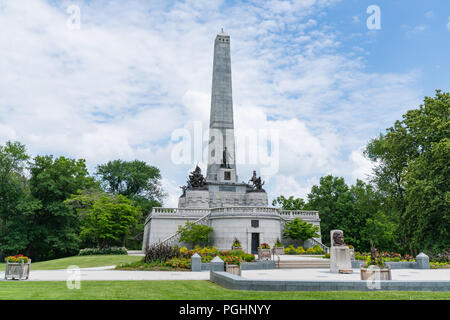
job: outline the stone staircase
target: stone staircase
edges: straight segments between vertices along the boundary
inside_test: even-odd
[[[291,269],[312,268],[320,268],[329,269],[330,267],[330,263],[329,259],[305,259],[303,260],[281,260],[279,261],[275,260],[276,262],[275,264],[277,268],[282,269]]]
[[[177,232],[171,236],[170,236],[159,243],[162,244],[172,246],[178,243],[179,240],[181,236],[181,232],[179,231]],[[208,225],[208,221],[211,213],[209,211],[208,213],[193,222],[193,226],[195,224],[204,225]]]

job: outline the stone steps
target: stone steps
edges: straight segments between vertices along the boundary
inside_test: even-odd
[[[285,261],[282,260],[278,263],[276,260],[276,266],[281,269],[302,268],[330,268],[330,264],[329,260],[319,261],[321,260],[305,260]]]

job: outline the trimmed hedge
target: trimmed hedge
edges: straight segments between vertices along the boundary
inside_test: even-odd
[[[124,247],[110,247],[108,248],[103,249],[95,248],[89,248],[81,249],[78,254],[79,256],[92,255],[127,255],[127,249]]]

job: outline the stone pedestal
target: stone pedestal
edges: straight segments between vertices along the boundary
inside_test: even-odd
[[[201,270],[201,256],[196,253],[191,257],[191,271],[196,272],[200,272]]]
[[[420,254],[416,256],[416,268],[419,269],[430,269],[429,257],[423,253],[420,253]]]
[[[267,193],[264,191],[250,191],[245,194],[245,199],[247,207],[248,206],[261,206],[265,207],[268,206],[268,200]]]
[[[346,246],[335,246],[330,248],[330,272],[335,273],[352,273],[352,269],[350,253],[349,248]]]
[[[209,208],[209,191],[207,190],[197,190],[193,189],[195,190],[186,190],[186,191],[185,195],[180,197],[179,200],[178,207],[181,208],[202,208],[206,209]]]
[[[210,270],[213,271],[225,271],[225,266],[223,260],[218,256],[216,256],[210,263]]]

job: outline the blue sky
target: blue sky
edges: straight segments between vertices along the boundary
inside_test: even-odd
[[[279,132],[279,171],[263,176],[270,200],[280,194],[304,197],[323,175],[330,174],[344,177],[348,183],[367,178],[373,164],[363,157],[362,150],[369,140],[393,124],[406,110],[417,107],[425,96],[432,96],[435,89],[449,90],[450,84],[450,1],[355,0],[229,1],[54,1],[34,0],[24,1],[0,0],[0,29],[4,31],[0,39],[0,143],[10,140],[22,141],[32,154],[53,154],[86,159],[91,173],[96,165],[114,159],[143,160],[162,169],[164,189],[170,194],[165,204],[174,207],[187,174],[197,163],[179,165],[170,160],[176,143],[170,137],[178,129],[193,130],[193,120],[199,121],[204,129],[208,127],[212,70],[213,40],[222,27],[231,37],[231,49],[235,129],[275,130]],[[378,5],[381,15],[381,30],[368,30],[366,9],[371,5]],[[80,9],[80,28],[70,28],[68,8],[73,5]],[[240,180],[247,180],[253,169],[262,170],[261,164],[250,164],[237,167]]]

